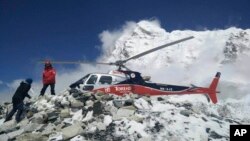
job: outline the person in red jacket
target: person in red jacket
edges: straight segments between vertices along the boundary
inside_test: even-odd
[[[45,63],[45,67],[43,73],[43,87],[41,91],[40,96],[43,96],[48,86],[50,86],[51,90],[51,95],[55,95],[55,84],[56,70],[53,68],[51,63],[49,62],[51,61],[46,61]]]

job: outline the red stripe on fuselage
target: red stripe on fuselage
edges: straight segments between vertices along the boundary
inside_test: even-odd
[[[190,87],[187,89],[180,91],[169,91],[161,90],[149,87],[141,86],[143,85],[127,84],[122,84],[120,85],[115,85],[103,88],[101,88],[93,90],[94,92],[101,91],[105,93],[112,93],[120,96],[126,94],[133,93],[141,95],[152,95],[150,96],[159,95],[166,95],[191,94],[199,94],[208,93],[209,89],[207,88],[200,87],[194,88]]]

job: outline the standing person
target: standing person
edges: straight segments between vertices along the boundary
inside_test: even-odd
[[[40,96],[43,96],[48,86],[50,86],[51,90],[51,95],[55,95],[55,84],[56,70],[53,68],[51,63],[49,62],[51,61],[46,61],[45,63],[45,67],[43,73],[43,87],[41,91]]]
[[[19,87],[17,89],[13,97],[12,98],[13,108],[10,113],[6,116],[5,122],[11,120],[12,116],[16,113],[17,109],[18,111],[16,115],[16,121],[19,122],[21,121],[21,116],[24,109],[24,105],[23,101],[25,97],[28,97],[30,100],[31,96],[28,93],[29,89],[30,91],[31,85],[33,80],[30,78],[26,79],[26,80],[21,82]]]

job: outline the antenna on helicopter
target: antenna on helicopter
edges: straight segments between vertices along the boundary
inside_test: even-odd
[[[177,44],[181,42],[183,42],[194,38],[195,37],[191,36],[189,37],[188,37],[178,40],[162,45],[146,51],[138,54],[129,58],[128,58],[124,60],[118,60],[114,62],[104,63],[106,62],[96,62],[80,61],[50,61],[51,63],[56,64],[93,64],[110,65],[114,65],[118,67],[118,70],[122,70],[122,68],[126,69],[127,70],[131,70],[124,65],[124,64],[130,60],[135,59],[136,59],[143,56],[151,53],[158,50],[168,47],[172,45]],[[44,61],[39,61],[39,63],[44,63]]]

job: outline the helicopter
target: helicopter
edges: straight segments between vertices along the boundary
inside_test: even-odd
[[[154,48],[143,52],[131,57],[124,60],[118,60],[114,62],[105,63],[101,62],[95,62],[95,64],[109,65],[113,65],[119,68],[108,73],[90,73],[86,75],[77,81],[68,86],[73,89],[79,88],[85,91],[100,92],[107,94],[114,94],[120,96],[131,93],[134,94],[150,96],[171,95],[197,94],[203,94],[210,100],[215,104],[218,102],[216,93],[220,93],[216,89],[218,84],[221,73],[217,72],[211,83],[208,87],[201,87],[193,85],[189,86],[184,86],[165,84],[151,82],[149,76],[142,76],[140,72],[130,70],[130,69],[125,66],[125,63],[131,60],[136,59],[143,56],[153,52],[170,46],[182,42],[183,42],[191,39],[195,37],[191,36],[185,38],[168,43]],[[51,61],[51,63],[70,64],[78,64],[91,63],[89,62],[79,61],[73,62]]]

